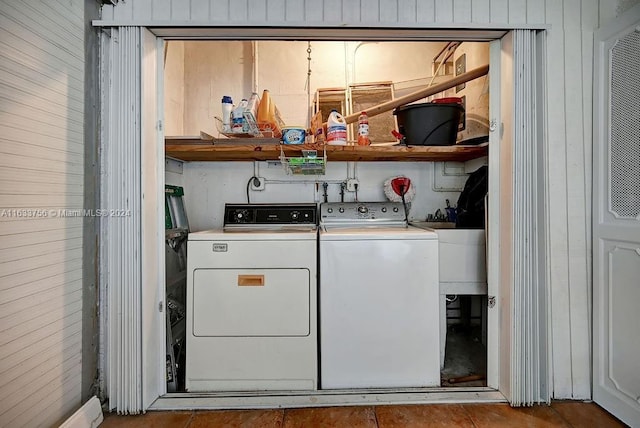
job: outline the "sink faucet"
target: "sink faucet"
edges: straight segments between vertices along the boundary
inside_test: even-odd
[[[437,209],[434,214],[429,213],[428,215],[427,213],[426,221],[431,222],[445,222],[447,221],[447,217],[443,212],[441,209]]]

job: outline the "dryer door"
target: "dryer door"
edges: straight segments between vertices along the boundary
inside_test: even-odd
[[[198,269],[194,270],[192,334],[198,337],[306,336],[310,333],[310,273],[309,269]]]

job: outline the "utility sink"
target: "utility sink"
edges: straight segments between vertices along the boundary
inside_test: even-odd
[[[410,223],[415,227],[434,229],[437,234],[439,242],[439,275],[440,283],[473,284],[483,284],[486,289],[486,262],[485,229],[455,229],[455,223],[445,222],[434,222],[420,221]],[[459,294],[453,292],[449,294]]]
[[[444,368],[445,351],[447,330],[446,311],[446,296],[451,294],[470,295],[487,295],[485,229],[455,229],[455,223],[422,221],[410,223],[417,227],[434,229],[438,236],[438,250],[439,264],[440,306],[439,310],[440,322],[440,367]],[[486,322],[486,313],[483,313],[483,322]]]
[[[412,221],[411,224],[417,227],[423,228],[440,229],[455,229],[455,222],[443,222],[421,221]]]

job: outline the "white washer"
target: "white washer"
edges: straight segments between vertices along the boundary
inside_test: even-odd
[[[322,389],[416,387],[440,386],[439,354],[438,261],[438,237],[433,231],[407,226],[402,203],[326,203],[321,205],[319,244],[320,252],[320,385]]]
[[[278,224],[278,218],[292,214],[284,207],[246,205],[232,217],[239,221],[237,231],[215,230],[189,234],[188,244],[186,376],[185,385],[188,392],[278,390],[312,390],[317,388],[317,250],[316,205],[298,206],[295,216],[311,213],[312,220],[295,222],[291,225]],[[254,223],[261,215],[265,220],[265,224]]]

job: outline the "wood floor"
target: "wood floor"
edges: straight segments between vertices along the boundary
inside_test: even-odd
[[[573,401],[556,401],[550,406],[536,406],[528,408],[512,408],[507,404],[443,404],[313,408],[295,409],[205,411],[161,412],[149,412],[143,415],[133,416],[106,415],[101,428],[122,427],[186,428],[217,427],[267,428],[272,427],[297,428],[318,427],[372,428],[429,427],[581,427],[596,428],[623,427],[626,426],[595,404]]]

